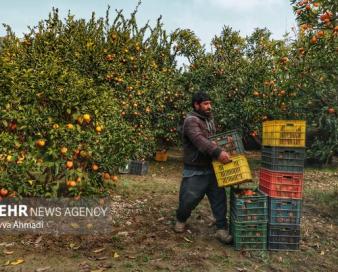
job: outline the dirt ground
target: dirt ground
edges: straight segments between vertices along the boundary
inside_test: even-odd
[[[302,240],[300,250],[295,252],[243,251],[235,251],[233,247],[220,244],[214,237],[215,227],[211,225],[209,204],[205,198],[189,220],[189,229],[183,234],[173,233],[174,217],[177,204],[179,186],[181,178],[182,162],[173,155],[170,160],[164,163],[152,162],[148,174],[143,176],[122,175],[118,184],[111,198],[114,221],[112,235],[104,237],[80,236],[64,236],[54,237],[46,235],[36,235],[0,236],[0,271],[63,271],[97,272],[102,271],[242,271],[338,271],[338,252],[337,248],[338,226],[338,169],[305,169],[304,198],[301,229]],[[248,157],[255,177],[253,185],[258,183],[259,153],[249,153]]]

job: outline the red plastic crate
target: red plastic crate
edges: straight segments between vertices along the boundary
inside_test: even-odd
[[[259,189],[271,197],[282,198],[302,199],[303,180],[304,178],[303,174],[297,173],[281,172],[277,172],[271,171],[261,168],[260,171],[260,176]]]

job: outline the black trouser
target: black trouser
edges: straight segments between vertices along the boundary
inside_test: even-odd
[[[226,211],[227,211],[226,194],[225,189],[217,186],[216,178],[214,174],[210,174],[206,175],[195,175],[191,177],[185,177],[182,179],[179,196],[179,206],[176,212],[177,221],[184,222],[190,217],[192,211],[200,202],[206,194],[209,200],[213,214],[216,220],[216,227],[219,229],[223,229],[229,227],[227,226]]]

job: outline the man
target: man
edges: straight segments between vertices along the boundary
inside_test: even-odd
[[[198,205],[205,195],[207,195],[214,216],[216,220],[216,238],[224,243],[230,243],[232,239],[227,230],[228,226],[226,216],[227,206],[225,189],[218,187],[217,182],[212,166],[212,159],[217,160],[225,164],[231,161],[227,152],[218,147],[216,143],[209,140],[208,137],[212,136],[215,132],[215,127],[211,111],[212,107],[209,95],[203,92],[198,92],[193,95],[192,100],[193,111],[185,118],[182,130],[183,136],[184,160],[183,178],[181,184],[179,196],[179,206],[176,212],[177,221],[174,230],[179,233],[184,232],[187,220],[190,216],[193,209]]]

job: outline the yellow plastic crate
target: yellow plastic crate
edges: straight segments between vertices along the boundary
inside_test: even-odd
[[[252,180],[252,176],[248,162],[245,156],[241,155],[231,157],[232,162],[227,164],[223,164],[217,161],[213,161],[212,163],[219,187],[224,187],[250,181]]]
[[[302,120],[275,120],[271,121],[267,121],[263,122],[263,145],[266,146],[293,147],[305,147],[306,129],[306,122]]]

